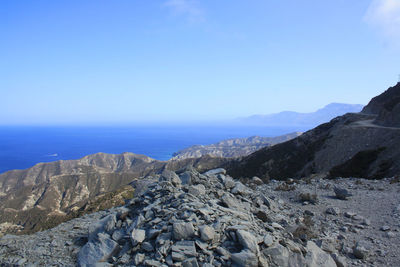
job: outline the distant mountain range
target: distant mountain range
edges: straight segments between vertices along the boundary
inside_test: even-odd
[[[238,119],[238,122],[251,125],[281,126],[305,126],[314,127],[320,124],[327,122],[336,117],[348,113],[356,113],[361,111],[364,106],[360,104],[351,104],[335,103],[331,103],[320,109],[314,112],[308,113],[302,113],[291,111],[284,111],[279,113],[264,115],[255,115],[248,117]]]

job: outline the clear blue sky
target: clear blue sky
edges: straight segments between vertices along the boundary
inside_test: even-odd
[[[312,0],[251,0],[247,1],[231,0],[167,0],[163,1],[121,0],[110,1],[92,0],[44,1],[2,0],[0,4],[0,124],[77,124],[128,123],[142,121],[171,121],[227,119],[255,114],[265,114],[288,110],[303,112],[313,111],[331,102],[355,103],[366,104],[369,99],[397,82],[400,71],[400,0],[334,0],[330,1]]]

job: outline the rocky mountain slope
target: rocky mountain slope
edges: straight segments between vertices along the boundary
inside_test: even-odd
[[[113,154],[98,153],[76,160],[69,160],[46,163],[40,163],[26,170],[12,170],[0,175],[0,233],[16,233],[21,234],[34,232],[56,226],[60,223],[75,217],[124,204],[124,200],[132,196],[133,189],[129,184],[137,179],[161,172],[165,169],[178,170],[186,166],[192,166],[199,170],[207,170],[225,163],[227,159],[206,156],[199,158],[187,159],[176,161],[163,162],[152,159],[146,156],[127,153],[117,155]]]
[[[338,116],[344,115],[346,113],[354,113],[362,111],[363,105],[353,104],[331,103],[320,109],[314,112],[308,113],[302,113],[290,111],[286,111],[274,114],[264,115],[255,115],[245,118],[240,119],[239,122],[255,125],[280,126],[296,126],[307,127],[311,128],[323,123],[327,122],[334,118]]]
[[[167,170],[159,175],[136,181],[135,186],[135,196],[121,207],[84,216],[59,225],[55,228],[28,236],[4,236],[0,241],[0,265],[29,266],[33,264],[44,266],[108,266],[234,266],[249,267],[268,266],[275,267],[304,266],[312,267],[371,266],[399,266],[400,256],[397,248],[400,243],[398,220],[400,215],[399,182],[395,180],[374,181],[347,179],[328,180],[317,178],[307,181],[272,182],[264,185],[258,177],[248,181],[246,185],[227,176],[222,168],[201,174],[190,168],[178,174]]]
[[[396,148],[400,147],[400,129],[398,124],[400,116],[398,110],[400,106],[400,83],[390,88],[379,96],[374,98],[360,113],[351,113],[338,117],[307,132],[296,138],[269,148],[265,148],[239,160],[233,161],[226,165],[229,173],[237,177],[251,177],[256,175],[265,179],[282,179],[303,177],[317,173],[329,173],[331,176],[377,178],[389,177],[400,174],[400,150]]]
[[[53,226],[69,218],[77,216],[90,210],[95,211],[101,208],[96,203],[102,203],[102,208],[109,208],[117,204],[122,204],[124,197],[129,197],[133,191],[131,187],[123,187],[137,178],[151,174],[158,170],[162,169],[165,164],[145,156],[128,153],[117,155],[100,153],[91,155],[78,160],[69,160],[38,164],[26,170],[12,170],[0,175],[0,230],[7,231],[17,230],[21,233],[43,229]]]
[[[266,137],[254,136],[246,138],[239,138],[224,140],[220,142],[214,144],[208,145],[198,145],[192,146],[174,153],[172,160],[179,160],[189,158],[197,158],[201,157],[205,155],[209,155],[215,157],[236,157],[245,156],[250,154],[262,148],[267,147],[290,140],[300,135],[301,135],[300,131],[279,136],[275,137]]]
[[[373,98],[370,102],[362,111],[362,113],[369,114],[377,115],[374,121],[375,124],[383,126],[392,127],[400,127],[400,91],[399,86],[400,88],[399,82],[397,85],[389,88],[382,94]]]

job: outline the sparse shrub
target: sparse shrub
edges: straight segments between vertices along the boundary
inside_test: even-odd
[[[283,183],[279,185],[275,188],[275,191],[293,191],[297,188],[293,185],[288,185],[287,183]]]
[[[355,182],[356,185],[363,185],[363,182],[360,180],[358,178]]]
[[[300,202],[307,202],[305,201],[312,203],[312,204],[316,204],[318,201],[318,199],[317,194],[312,194],[308,192],[306,193],[300,193],[299,196]]]
[[[397,177],[393,177],[390,181],[390,185],[391,184],[399,183],[400,181],[400,176],[395,176]]]
[[[319,189],[323,189],[327,190],[331,189],[331,184],[328,183],[324,185],[319,185],[318,187]]]
[[[306,177],[305,179],[304,177],[304,182],[307,184],[311,184],[312,182],[312,177]]]
[[[315,234],[314,227],[314,223],[311,217],[309,216],[305,216],[303,222],[303,224],[297,227],[293,233],[293,236],[305,242],[313,238],[315,238],[318,236]]]
[[[295,184],[296,181],[293,179],[291,178],[285,181],[285,183],[289,185],[291,185]]]

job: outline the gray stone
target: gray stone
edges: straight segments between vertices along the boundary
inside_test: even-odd
[[[192,176],[190,172],[186,171],[187,172],[182,173],[179,177],[181,181],[182,184],[185,185],[191,185],[192,183]]]
[[[264,237],[263,239],[263,243],[268,247],[269,247],[273,244],[274,240],[272,235],[271,237],[271,235],[267,233]]]
[[[197,256],[196,248],[195,247],[195,243],[192,241],[177,241],[171,248],[172,253],[171,253],[173,261],[183,261],[188,258]]]
[[[337,198],[343,200],[347,200],[347,198],[352,196],[352,195],[347,189],[336,187],[334,187],[334,191]]]
[[[335,207],[331,207],[327,208],[325,212],[328,214],[335,215],[339,215],[340,213],[340,212],[339,208]]]
[[[230,177],[226,177],[223,183],[225,187],[226,190],[229,190],[233,188],[234,186],[235,188],[235,181]]]
[[[353,248],[353,254],[356,258],[361,259],[366,259],[368,257],[369,251],[363,243],[364,242],[357,242],[355,246]]]
[[[84,245],[81,249],[78,254],[78,266],[84,267],[88,266],[92,266],[98,262],[107,260],[112,254],[119,244],[112,240],[108,234],[98,233],[97,236],[96,241],[90,241]]]
[[[258,177],[254,176],[251,180],[251,182],[257,185],[262,185],[263,183],[263,181]]]
[[[144,261],[145,257],[145,254],[140,253],[136,253],[134,257],[133,258],[133,262],[135,265],[139,265],[140,264]]]
[[[274,229],[283,230],[284,228],[279,224],[274,222],[274,223],[271,224],[271,225]]]
[[[217,247],[216,252],[220,255],[221,255],[224,260],[229,260],[231,256],[231,253],[229,251],[222,247]]]
[[[268,212],[262,209],[258,209],[256,214],[257,218],[263,221],[264,222],[270,222],[271,220],[271,219],[268,214]]]
[[[371,221],[370,220],[365,218],[364,220],[363,218],[362,224],[367,226],[371,225]]]
[[[242,230],[237,230],[236,233],[238,240],[239,243],[246,249],[248,249],[254,253],[258,253],[259,250],[258,245],[257,239],[250,233],[246,231]]]
[[[208,171],[203,174],[209,176],[211,175],[226,174],[226,170],[222,168],[216,168],[218,169],[213,169]]]
[[[143,242],[145,238],[145,234],[146,234],[145,230],[139,229],[133,229],[131,235],[131,241],[133,246],[135,246]]]
[[[144,179],[137,179],[139,180],[135,180],[131,183],[129,184],[135,188],[134,192],[134,196],[137,197],[139,197],[145,194],[148,190],[149,185],[153,183],[153,181]]]
[[[202,195],[206,194],[206,190],[204,185],[202,184],[196,184],[198,185],[193,185],[189,187],[188,192],[193,195],[196,196]]]
[[[308,267],[318,267],[322,266],[327,267],[336,267],[336,264],[332,257],[317,246],[314,242],[310,241],[307,242],[307,248],[306,246],[307,253],[305,257],[306,265]]]
[[[390,229],[391,228],[387,225],[383,225],[380,229],[382,231],[389,231]]]
[[[96,267],[109,267],[114,266],[112,264],[105,262],[99,262],[101,263],[97,263],[93,266]]]
[[[161,230],[159,229],[150,229],[146,232],[146,236],[149,240],[154,239],[161,233]]]
[[[184,260],[182,264],[183,267],[199,267],[198,263],[196,259],[197,258],[191,258]]]
[[[396,234],[395,233],[391,231],[387,231],[385,235],[387,238],[392,238],[396,237]]]
[[[235,185],[235,187],[230,191],[234,194],[237,194],[244,195],[248,194],[248,188],[240,182],[236,182]]]
[[[191,237],[195,234],[193,224],[191,223],[181,222],[177,222],[173,224],[173,238],[176,240],[183,240],[187,239]]]
[[[159,267],[162,266],[162,263],[158,262],[160,261],[152,260],[145,260],[144,263],[145,266],[155,267]]]
[[[215,232],[214,228],[206,225],[206,226],[199,227],[200,231],[200,236],[202,240],[207,242],[208,241],[213,240],[214,236],[215,236]]]
[[[357,213],[352,212],[346,212],[345,211],[344,216],[348,218],[352,218],[357,215],[355,214]]]
[[[275,245],[269,248],[262,250],[263,255],[270,259],[271,266],[287,267],[289,263],[289,253],[288,249],[279,244],[275,244]]]
[[[345,258],[341,256],[336,253],[335,253],[331,254],[331,255],[337,266],[338,267],[347,267],[346,259]]]
[[[232,254],[231,257],[232,262],[236,264],[236,266],[241,267],[258,267],[258,259],[256,255],[250,251],[248,250],[242,250],[241,252]]]
[[[221,198],[222,203],[227,207],[231,209],[239,210],[242,209],[242,206],[235,197],[227,193],[225,193]]]
[[[111,214],[107,216],[96,222],[92,223],[89,227],[89,240],[92,241],[97,239],[97,234],[103,232],[111,233],[111,232],[115,227],[116,222],[116,218],[115,214]]]
[[[125,232],[122,230],[118,230],[114,231],[112,235],[112,239],[115,241],[119,241],[121,239],[125,236]]]
[[[141,248],[147,252],[152,252],[154,249],[153,245],[149,242],[144,242],[141,244]]]
[[[175,186],[179,187],[181,184],[181,180],[177,174],[175,172],[168,170],[165,169],[162,173],[161,175],[161,179],[163,180],[169,181]]]
[[[314,216],[314,213],[313,212],[309,210],[305,210],[304,213],[305,215],[310,216]]]

